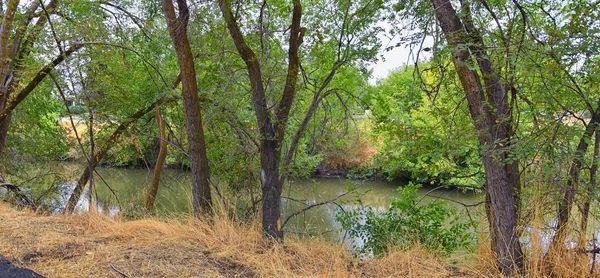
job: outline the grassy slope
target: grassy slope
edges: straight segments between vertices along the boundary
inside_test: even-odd
[[[347,252],[344,247],[316,239],[310,241],[288,238],[283,246],[268,248],[263,246],[258,226],[241,226],[225,220],[218,220],[212,225],[188,219],[166,220],[147,219],[134,221],[119,221],[96,215],[88,215],[68,217],[62,216],[40,216],[28,211],[18,211],[0,201],[0,254],[19,265],[32,269],[48,277],[124,277],[120,272],[130,277],[451,277],[464,277],[466,273],[456,271],[443,261],[423,251],[398,252],[361,264]]]

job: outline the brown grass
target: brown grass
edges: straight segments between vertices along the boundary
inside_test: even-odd
[[[131,277],[462,277],[469,276],[451,267],[444,261],[419,249],[393,252],[386,256],[362,263],[352,257],[344,247],[319,239],[306,240],[287,238],[284,244],[268,248],[264,246],[258,225],[241,225],[227,220],[217,219],[211,224],[185,218],[165,220],[151,219],[128,221],[110,219],[101,215],[89,214],[78,216],[40,216],[28,211],[18,211],[6,204],[0,202],[0,254],[17,264],[34,270],[48,277],[123,277],[119,272]]]

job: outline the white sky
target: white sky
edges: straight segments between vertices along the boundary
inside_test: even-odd
[[[373,71],[369,83],[374,85],[377,81],[385,78],[395,69],[399,68],[407,64],[411,65],[415,63],[416,53],[410,53],[410,48],[407,46],[396,47],[389,51],[385,51],[385,47],[394,46],[401,40],[398,35],[391,39],[386,36],[384,32],[380,32],[378,36],[382,42],[382,46],[378,55],[379,61],[371,65],[370,67]],[[427,37],[422,47],[431,47],[433,44],[433,38]],[[432,56],[429,52],[420,52],[420,60],[422,61]],[[387,24],[383,24],[384,29]],[[383,59],[380,57],[383,56]]]

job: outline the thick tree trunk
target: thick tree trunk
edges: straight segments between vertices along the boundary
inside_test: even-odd
[[[277,142],[274,140],[262,140],[261,145],[261,178],[263,202],[262,208],[263,220],[262,224],[265,235],[274,239],[283,239],[283,233],[281,229],[280,212],[281,196],[283,184],[279,174],[279,153],[277,150]]]
[[[511,275],[523,268],[523,255],[520,244],[517,225],[518,217],[518,192],[519,186],[518,161],[505,161],[508,157],[508,151],[512,134],[510,108],[507,101],[507,94],[484,51],[483,41],[478,32],[469,22],[469,16],[465,17],[465,24],[461,21],[449,0],[431,0],[438,20],[450,47],[454,49],[453,62],[467,97],[470,113],[478,132],[478,136],[486,178],[486,192],[489,198],[491,217],[490,222],[492,241],[495,245],[496,258],[499,270],[506,275]],[[482,74],[481,79],[472,62],[475,58]],[[482,78],[486,87],[480,82]]]
[[[188,155],[190,160],[192,176],[192,191],[194,215],[198,216],[201,214],[212,214],[212,205],[209,172],[201,113],[197,92],[196,73],[194,66],[194,59],[191,50],[189,40],[187,34],[187,27],[189,20],[189,11],[186,0],[177,0],[178,12],[179,13],[176,17],[174,4],[172,0],[163,0],[164,11],[170,35],[173,41],[176,52],[181,73],[183,102],[187,133],[188,137]]]
[[[152,182],[148,190],[146,201],[146,209],[150,211],[153,210],[156,196],[157,195],[160,179],[161,172],[166,158],[167,152],[167,147],[166,126],[163,118],[161,115],[160,110],[158,107],[155,111],[155,117],[159,130],[159,153],[157,157],[155,166],[154,168]]]
[[[6,147],[6,144],[11,121],[12,119],[12,113],[9,113],[9,114],[4,122],[0,123],[0,154],[3,154]]]
[[[303,41],[305,29],[300,27],[302,14],[302,7],[299,0],[294,0],[292,20],[290,31],[288,55],[288,68],[282,97],[276,106],[275,113],[270,112],[267,106],[260,63],[254,51],[248,46],[232,12],[229,0],[220,0],[219,5],[228,29],[240,56],[246,64],[252,89],[253,103],[261,138],[260,149],[261,161],[261,180],[263,199],[263,235],[268,239],[283,240],[280,219],[280,208],[282,188],[284,179],[280,174],[281,149],[285,135],[289,113],[296,93],[296,86],[299,70],[299,63],[298,50]]]

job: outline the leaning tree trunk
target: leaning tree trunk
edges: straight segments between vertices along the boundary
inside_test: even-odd
[[[183,102],[187,133],[188,137],[188,156],[190,160],[192,176],[192,191],[194,215],[198,216],[203,213],[212,214],[212,205],[210,184],[209,177],[209,171],[201,112],[197,93],[196,73],[194,65],[194,61],[187,33],[187,27],[189,20],[189,11],[186,0],[177,0],[178,11],[178,15],[175,14],[175,8],[172,0],[163,0],[164,10],[167,24],[176,52],[181,73]]]
[[[469,21],[469,16],[463,17],[464,23],[457,14],[449,0],[431,0],[438,20],[449,45],[453,50],[453,62],[462,85],[465,91],[471,116],[478,131],[478,138],[481,149],[481,155],[485,171],[486,181],[486,192],[489,196],[491,216],[490,222],[492,240],[495,244],[495,255],[499,270],[506,275],[511,275],[523,268],[523,255],[519,241],[519,235],[517,226],[518,216],[518,200],[515,196],[519,187],[518,161],[506,161],[509,155],[507,146],[511,144],[512,131],[511,127],[512,121],[507,99],[507,94],[492,66],[491,62],[484,51],[483,41],[478,31]],[[474,60],[481,71],[481,77],[475,69]],[[482,79],[485,85],[481,83]]]
[[[148,190],[146,201],[146,209],[150,211],[153,210],[156,197],[159,185],[161,172],[164,165],[167,153],[167,149],[166,126],[163,118],[161,115],[160,110],[158,107],[155,111],[155,117],[159,130],[159,153],[157,157],[153,173],[152,183]]]
[[[174,100],[171,98],[163,97],[145,108],[139,110],[132,114],[129,119],[118,126],[107,141],[102,144],[95,153],[93,157],[92,165],[98,165],[106,155],[112,146],[114,146],[122,134],[130,125],[162,104]],[[73,192],[67,202],[65,209],[65,214],[71,214],[73,211],[77,203],[86,184],[88,183],[91,173],[94,169],[86,167],[78,180]],[[180,78],[178,77],[174,84],[174,88],[179,84]]]

